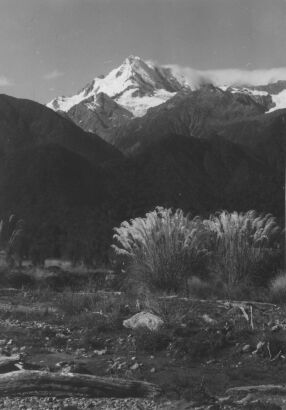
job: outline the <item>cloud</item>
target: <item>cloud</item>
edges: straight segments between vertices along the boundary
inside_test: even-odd
[[[3,87],[8,87],[13,85],[13,82],[5,76],[1,75],[0,76],[0,86]]]
[[[205,83],[211,83],[217,86],[226,86],[245,85],[247,86],[264,85],[281,80],[286,80],[286,67],[266,69],[247,70],[235,69],[200,70],[198,70],[188,67],[183,67],[176,65],[168,65],[165,67],[169,69],[178,77],[185,78],[188,84],[194,88],[195,88]]]
[[[64,75],[64,73],[56,69],[52,71],[43,75],[43,78],[46,80],[51,80],[56,79]]]

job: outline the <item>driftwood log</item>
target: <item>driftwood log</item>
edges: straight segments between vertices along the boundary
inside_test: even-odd
[[[173,301],[171,300],[178,301],[195,303],[208,304],[212,304],[217,305],[223,307],[238,307],[242,306],[245,307],[252,306],[259,309],[276,308],[277,308],[277,305],[270,303],[265,302],[249,301],[230,301],[226,300],[198,299],[194,298],[180,297],[176,295],[171,295],[169,296],[163,296],[159,297],[160,300]]]
[[[0,373],[4,373],[15,370],[17,369],[16,363],[17,365],[20,361],[20,355],[13,355],[11,356],[0,356]]]
[[[26,393],[31,393],[42,396],[44,392],[78,395],[76,394],[83,394],[90,397],[112,397],[116,398],[139,397],[144,397],[153,398],[160,394],[160,388],[153,384],[147,382],[134,380],[129,380],[101,377],[90,375],[71,373],[66,374],[32,370],[21,370],[3,374],[0,374],[0,396],[11,395]]]
[[[265,394],[282,395],[286,395],[286,385],[273,385],[269,384],[271,385],[267,385],[247,386],[235,387],[227,389],[226,394],[233,396],[234,395],[245,394],[243,395],[252,394],[258,394],[260,395]]]

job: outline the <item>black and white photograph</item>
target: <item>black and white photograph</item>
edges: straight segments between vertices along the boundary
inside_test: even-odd
[[[286,410],[286,285],[285,224],[286,202],[286,0],[0,0],[0,410]]]

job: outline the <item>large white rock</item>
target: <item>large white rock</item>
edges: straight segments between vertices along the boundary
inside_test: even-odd
[[[145,311],[138,313],[123,322],[124,327],[133,329],[144,328],[154,331],[158,330],[164,323],[162,319],[159,317],[149,312],[143,312]]]

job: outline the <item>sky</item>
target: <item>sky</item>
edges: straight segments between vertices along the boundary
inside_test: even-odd
[[[227,69],[244,70],[259,70],[265,72],[272,68],[286,67],[286,0],[0,0],[0,92],[23,98],[28,98],[44,103],[59,95],[71,95],[82,88],[96,76],[107,73],[122,63],[124,59],[130,55],[137,55],[144,59],[154,61],[160,64],[202,70],[223,70]],[[250,74],[255,77],[255,71]]]

